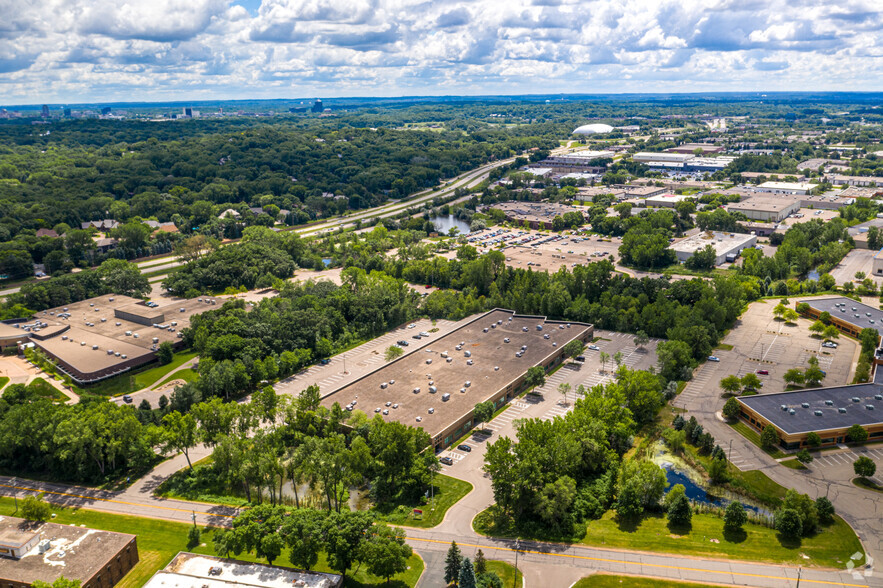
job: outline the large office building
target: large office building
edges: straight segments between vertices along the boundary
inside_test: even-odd
[[[571,341],[589,342],[593,333],[593,326],[583,323],[552,321],[540,316],[519,315],[509,310],[496,309],[477,316],[466,324],[439,339],[410,350],[406,355],[325,396],[321,404],[330,407],[335,403],[392,421],[422,428],[430,435],[432,444],[437,451],[447,447],[473,427],[473,409],[477,403],[491,401],[500,406],[515,397],[527,387],[525,380],[527,369],[540,365],[547,371],[564,361],[564,347]]]
[[[776,429],[780,445],[787,449],[798,449],[805,446],[808,435],[814,432],[820,436],[823,447],[849,442],[846,431],[856,423],[866,429],[871,441],[883,438],[883,387],[872,383],[825,388],[817,388],[778,393],[762,394],[736,398],[740,405],[740,418],[759,432],[770,424]]]
[[[89,529],[72,525],[64,525],[53,523],[37,523],[18,518],[0,516],[0,588],[29,588],[34,582],[41,581],[50,584],[61,576],[80,582],[81,588],[111,588],[125,576],[139,561],[136,535]]]
[[[340,588],[344,585],[342,575],[310,571],[197,554],[181,552],[162,570],[158,572],[145,584],[143,588]]]
[[[729,212],[738,212],[755,221],[778,222],[801,209],[801,198],[792,196],[774,197],[754,196],[744,200],[727,204],[726,207]]]
[[[558,173],[582,172],[599,173],[603,173],[606,169],[606,164],[601,164],[598,162],[608,159],[612,159],[615,154],[613,151],[603,150],[583,150],[570,153],[552,156],[536,164],[537,167],[548,168]]]
[[[876,330],[878,334],[883,335],[883,311],[849,298],[839,297],[833,297],[809,298],[796,301],[796,308],[803,309],[803,315],[811,319],[818,319],[823,311],[830,315],[830,322],[842,332],[853,337],[858,337],[863,329],[870,328]]]
[[[531,229],[552,229],[554,218],[570,212],[581,212],[576,208],[563,204],[543,202],[508,201],[491,205],[490,207],[500,210],[504,213],[506,221],[521,225],[526,223]]]
[[[715,264],[720,265],[726,262],[733,262],[744,249],[754,247],[758,241],[756,235],[724,232],[706,231],[673,243],[671,247],[680,262],[684,262],[691,258],[696,252],[710,245],[715,250]]]

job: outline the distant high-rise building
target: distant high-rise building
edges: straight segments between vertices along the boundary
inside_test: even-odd
[[[44,104],[42,107],[41,117],[44,118],[49,118],[49,106]]]
[[[111,112],[111,107],[102,107],[101,110],[101,114],[104,115],[109,115]]]
[[[63,111],[63,116],[66,118],[71,118],[72,115],[71,108],[64,108]]]
[[[324,109],[322,101],[320,99],[316,99],[312,106],[312,112],[317,113],[323,112]]]
[[[186,117],[190,118],[193,116],[192,109],[191,107],[184,107],[183,110],[183,115]]]

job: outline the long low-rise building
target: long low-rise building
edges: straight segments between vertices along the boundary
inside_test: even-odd
[[[830,316],[830,322],[842,332],[853,337],[858,337],[863,329],[871,328],[877,331],[879,335],[883,335],[883,311],[846,297],[832,297],[828,298],[808,298],[795,302],[797,310],[807,317],[813,319],[819,319],[822,312],[827,312]]]
[[[162,570],[158,571],[144,586],[144,588],[340,588],[344,585],[342,575],[303,570],[225,558],[181,552]]]
[[[765,182],[756,187],[756,191],[776,194],[803,195],[807,195],[817,186],[814,184],[799,182],[781,182],[772,181]]]
[[[808,389],[787,392],[738,397],[741,419],[758,431],[762,431],[766,426],[771,425],[776,429],[780,445],[787,449],[797,449],[807,446],[807,438],[810,433],[818,433],[824,447],[848,442],[847,430],[857,423],[868,431],[869,440],[883,439],[883,387],[871,383],[837,387]]]
[[[551,321],[539,316],[519,315],[509,310],[496,309],[476,317],[463,326],[439,339],[424,345],[324,397],[321,404],[331,407],[335,402],[352,410],[362,410],[370,416],[378,415],[385,420],[422,428],[430,435],[432,444],[437,451],[449,445],[473,427],[473,409],[477,403],[491,401],[498,407],[515,397],[527,387],[525,379],[529,368],[540,366],[548,371],[563,361],[564,347],[571,341],[589,342],[593,334],[593,325],[571,322]]]
[[[727,204],[726,207],[729,212],[738,212],[744,215],[749,219],[759,221],[778,222],[801,209],[801,201],[799,197],[788,196],[784,197],[772,197],[754,196],[744,200]]]
[[[73,581],[79,581],[81,588],[111,588],[125,576],[139,561],[136,535],[104,531],[53,523],[36,523],[19,518],[0,516],[0,588],[28,588],[38,581],[50,584],[61,576]]]
[[[578,212],[582,214],[580,210],[571,206],[557,203],[539,202],[509,201],[493,204],[491,207],[502,211],[505,215],[506,221],[521,224],[527,223],[531,229],[552,229],[554,218],[570,212]]]
[[[715,264],[720,265],[726,262],[734,262],[742,250],[755,246],[757,242],[756,235],[737,233],[707,231],[681,240],[670,245],[680,262],[684,262],[691,258],[696,252],[710,246],[715,250]]]

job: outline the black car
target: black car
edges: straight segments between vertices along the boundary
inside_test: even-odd
[[[421,337],[418,333],[417,335],[413,335],[412,338],[416,340],[420,340],[421,338]]]
[[[125,395],[124,394],[123,399],[125,403],[130,403],[130,405],[133,401],[132,397],[129,395]]]
[[[465,444],[461,444],[456,448],[462,451],[469,452],[471,452],[471,446]]]
[[[397,343],[397,345],[402,347],[406,347],[410,344],[405,340],[399,340]]]
[[[446,465],[453,465],[453,459],[449,457],[443,457],[439,459],[439,462]]]

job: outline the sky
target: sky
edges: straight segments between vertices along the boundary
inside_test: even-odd
[[[883,90],[883,0],[440,0],[0,0],[0,104],[317,97],[655,92]]]

